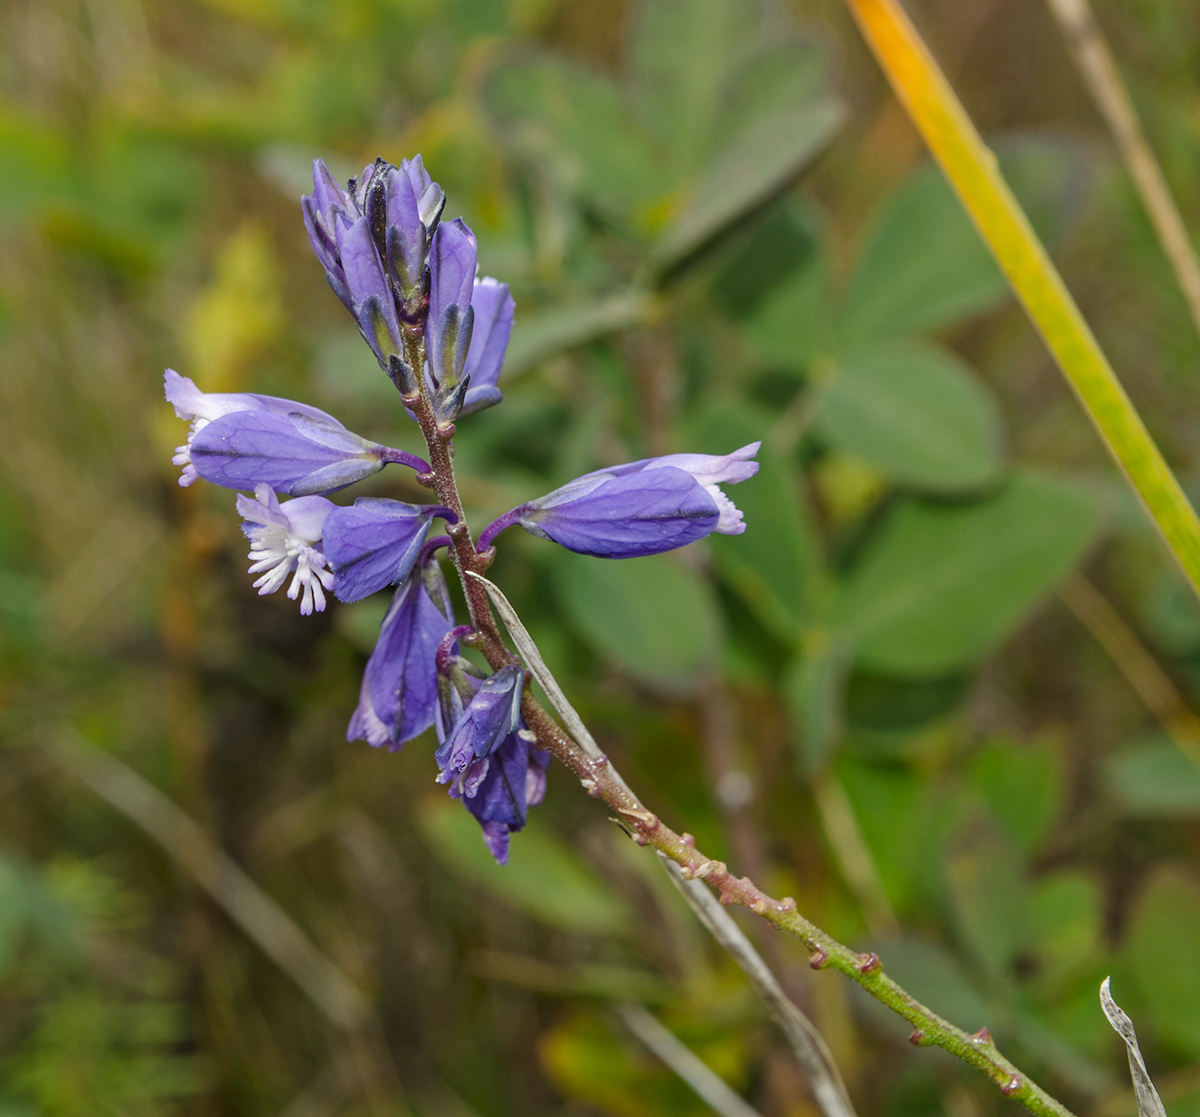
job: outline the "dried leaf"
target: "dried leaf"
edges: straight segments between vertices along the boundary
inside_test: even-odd
[[[1106,977],[1100,988],[1100,999],[1103,1011],[1114,1030],[1121,1036],[1127,1047],[1130,1070],[1138,1105],[1139,1117],[1166,1117],[1165,1108],[1145,1066],[1131,1019],[1114,1001],[1110,992],[1110,978]]]

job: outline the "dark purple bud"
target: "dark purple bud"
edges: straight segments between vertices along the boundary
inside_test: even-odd
[[[413,569],[426,538],[432,518],[438,514],[452,522],[457,519],[450,510],[436,506],[419,506],[384,498],[358,498],[353,506],[335,508],[324,524],[323,549],[335,573],[334,594],[344,602],[357,601],[391,584],[403,581]]]
[[[584,475],[544,497],[513,510],[486,528],[479,538],[479,548],[484,551],[499,532],[517,522],[529,532],[580,553],[609,558],[626,558],[653,555],[689,544],[713,532],[740,535],[745,529],[741,513],[718,487],[722,482],[735,483],[754,475],[759,465],[751,460],[761,444],[753,443],[726,456],[679,454],[639,461]]]
[[[461,410],[464,415],[476,412],[499,403],[502,398],[498,382],[514,320],[515,304],[507,285],[487,276],[475,281],[471,304],[474,314],[472,334],[463,375],[472,381]]]
[[[424,545],[422,558],[398,588],[382,624],[380,635],[363,677],[359,704],[347,730],[347,740],[366,739],[371,745],[395,750],[433,725],[438,702],[438,679],[435,664],[436,649],[454,624],[453,612],[442,571],[430,551],[450,541],[444,537]]]
[[[194,433],[190,449],[191,464],[198,475],[211,482],[228,488],[251,491],[263,483],[276,492],[294,496],[333,492],[375,473],[398,453],[355,435],[330,417],[315,418],[305,411],[282,412],[272,409],[234,411],[206,424]]]
[[[519,667],[506,666],[482,682],[453,724],[435,754],[440,770],[438,782],[449,785],[451,797],[474,797],[487,772],[490,755],[518,728],[524,674]]]
[[[440,385],[455,386],[461,378],[471,341],[474,312],[471,306],[476,268],[476,239],[463,220],[459,218],[439,225],[433,237],[430,255],[430,298],[426,337],[428,360],[433,379]]]

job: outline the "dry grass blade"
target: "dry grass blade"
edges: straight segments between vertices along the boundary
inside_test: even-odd
[[[702,1099],[719,1117],[759,1117],[758,1113],[735,1092],[671,1032],[643,1007],[627,1002],[617,1009],[629,1030],[640,1040]]]
[[[1164,1106],[1146,1068],[1131,1019],[1113,1000],[1110,990],[1110,978],[1106,977],[1100,987],[1100,998],[1102,1009],[1110,1024],[1126,1043],[1129,1065],[1138,1105],[1139,1117],[1167,1117]]]
[[[203,887],[241,929],[281,968],[336,1027],[347,1032],[358,1032],[370,1019],[373,1013],[365,996],[311,940],[281,907],[256,884],[191,818],[158,789],[112,755],[97,748],[71,728],[63,726],[50,748],[55,760],[151,836]]]
[[[1200,263],[1179,210],[1148,140],[1110,49],[1087,0],[1046,0],[1049,8],[1057,20],[1092,97],[1111,131],[1182,290],[1198,332],[1200,328]]]
[[[660,853],[659,858],[675,885],[702,923],[747,975],[767,1004],[773,1018],[785,1035],[799,1064],[808,1077],[814,1095],[826,1117],[856,1117],[844,1083],[828,1048],[816,1027],[788,998],[774,975],[732,917],[701,881],[685,880],[678,866]]]

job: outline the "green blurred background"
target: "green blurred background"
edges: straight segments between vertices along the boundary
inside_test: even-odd
[[[605,564],[508,532],[494,571],[598,739],[652,809],[844,939],[879,951],[898,980],[968,1030],[986,1024],[1016,1061],[1084,1115],[1133,1115],[1123,1051],[1097,1009],[1104,975],[1137,1025],[1172,1117],[1200,1113],[1200,775],[1178,746],[1197,738],[1179,703],[1200,700],[1200,613],[834,0],[8,0],[0,6],[0,872],[0,1115],[691,1115],[707,1110],[621,1026],[613,1004],[641,1000],[768,1117],[815,1117],[804,1082],[741,975],[712,947],[646,851],[634,848],[560,769],[504,871],[489,862],[473,821],[438,788],[428,739],[394,756],[342,738],[384,604],[372,600],[303,620],[291,601],[254,595],[229,492],[176,486],[170,455],[184,431],[160,396],[168,364],[209,390],[278,393],[333,411],[359,433],[415,450],[415,432],[311,257],[297,205],[315,155],[344,177],[375,157],[420,154],[479,237],[482,269],[511,283],[519,310],[500,407],[460,423],[458,472],[474,525],[591,467],[679,449],[721,452],[762,437],[762,472],[733,491],[749,530],[661,558]],[[1199,480],[1200,344],[1129,183],[1040,0],[913,0],[909,8],[985,133],[1158,440],[1188,485]],[[976,1073],[905,1042],[907,1029],[834,973],[811,974],[800,949],[743,921],[826,1036],[862,1115],[978,1117],[1014,1108]],[[184,830],[173,856],[97,791],[85,748],[110,756],[116,797],[147,779],[190,815],[370,1001],[353,1025],[304,991],[184,870],[209,847]],[[1096,5],[1187,219],[1200,223],[1200,10],[1189,0],[1104,0]],[[412,499],[420,491],[390,471],[359,491]]]

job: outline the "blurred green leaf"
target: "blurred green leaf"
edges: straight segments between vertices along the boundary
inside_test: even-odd
[[[1063,784],[1061,768],[1054,745],[1045,741],[1019,742],[994,741],[981,748],[971,763],[971,780],[993,816],[1001,822],[1026,855],[1035,853],[1048,834],[1062,806]]]
[[[821,771],[840,742],[844,726],[845,692],[853,648],[825,636],[819,638],[806,639],[804,652],[795,658],[784,679],[783,689],[791,722],[793,741],[802,770],[809,773]]]
[[[559,305],[525,316],[518,311],[511,340],[504,362],[503,373],[505,377],[512,376],[563,352],[617,332],[632,328],[647,314],[650,306],[649,294],[635,289],[575,305]]]
[[[935,167],[928,165],[914,172],[887,200],[873,224],[846,295],[841,326],[842,345],[851,348],[873,340],[905,334],[932,332],[1003,301],[1008,295],[1007,284],[946,180]],[[1090,169],[1076,146],[1038,136],[1020,136],[999,145],[1001,168],[1043,241],[1051,244],[1080,212],[1090,181]]]
[[[661,274],[673,269],[773,197],[796,176],[834,134],[845,114],[838,101],[826,98],[807,106],[782,110],[741,135],[701,178],[687,207],[651,252],[651,266]]]
[[[618,560],[607,560],[562,552],[556,564],[556,586],[567,617],[603,655],[638,678],[669,688],[687,688],[718,661],[723,639],[722,621],[709,585],[674,558],[665,556]]]
[[[994,976],[1003,975],[1025,943],[1023,866],[1008,836],[989,818],[978,815],[967,820],[950,841],[951,850],[945,863],[951,903],[960,932],[971,953]]]
[[[798,274],[812,269],[821,250],[816,218],[809,207],[800,207],[793,198],[785,198],[770,207],[750,225],[744,236],[733,246],[712,285],[713,299],[725,310],[740,319],[753,315],[779,289],[788,285]]]
[[[837,770],[890,901],[900,913],[911,910],[922,901],[927,901],[933,888],[940,885],[938,848],[949,814],[941,803],[936,787],[917,773],[902,766],[863,763],[843,757],[837,763]]]
[[[626,106],[615,82],[561,59],[545,58],[528,63],[501,67],[492,77],[486,90],[491,108],[511,130],[518,150],[537,153],[541,158],[564,162],[567,187],[613,216],[627,216],[632,209],[669,189],[670,181],[657,161],[647,137]]]
[[[601,934],[623,931],[630,923],[630,912],[608,886],[572,854],[550,831],[533,819],[510,846],[509,865],[499,866],[485,847],[478,822],[458,803],[432,798],[424,803],[420,815],[421,827],[434,852],[465,878],[551,926]]]
[[[766,440],[758,453],[759,472],[747,481],[728,487],[728,494],[743,513],[747,531],[740,535],[713,535],[709,539],[721,573],[751,609],[760,623],[787,645],[795,644],[807,612],[808,582],[812,575],[811,545],[805,511],[798,494],[794,467]],[[772,422],[764,412],[734,400],[726,400],[703,411],[687,428],[689,442],[706,453],[726,453],[767,436]]]
[[[938,504],[905,499],[891,512],[846,580],[835,608],[835,624],[857,639],[859,662],[869,669],[906,675],[932,675],[966,665],[994,648],[1076,564],[1091,541],[1098,523],[1097,507],[1085,493],[1061,478],[1018,472],[998,493],[972,503]]]
[[[1094,964],[1103,931],[1103,897],[1094,879],[1083,870],[1065,869],[1042,877],[1029,889],[1027,901],[1028,946],[1037,956],[1042,972],[1039,976],[1053,980],[1069,977]]]
[[[932,491],[951,492],[975,488],[995,478],[1001,466],[999,412],[989,392],[968,366],[944,349],[928,343],[905,342],[859,351],[837,360],[835,377],[821,392],[818,417],[821,432],[840,449],[852,453],[901,484]]]
[[[914,173],[888,200],[875,221],[851,281],[843,308],[840,333],[844,347],[854,348],[875,340],[906,334],[928,332],[996,303],[1007,296],[1007,284],[942,174],[930,165]]]
[[[714,127],[726,79],[739,58],[744,58],[757,36],[761,9],[753,0],[645,0],[639,7],[633,35],[631,57],[635,94],[640,115],[671,154],[677,167],[685,172],[698,166],[710,152]]]
[[[767,45],[752,55],[730,75],[723,91],[714,124],[714,150],[725,149],[737,136],[762,119],[782,109],[799,108],[824,92],[829,79],[826,52],[813,41],[785,41]]]
[[[1105,781],[1109,792],[1128,814],[1146,817],[1189,817],[1200,815],[1200,772],[1171,740],[1161,738],[1131,744],[1107,760],[1104,767]]]
[[[1155,1029],[1162,1040],[1189,1059],[1200,1057],[1200,943],[1200,888],[1190,873],[1170,866],[1160,868],[1155,872],[1138,900],[1126,942],[1130,966]]]

